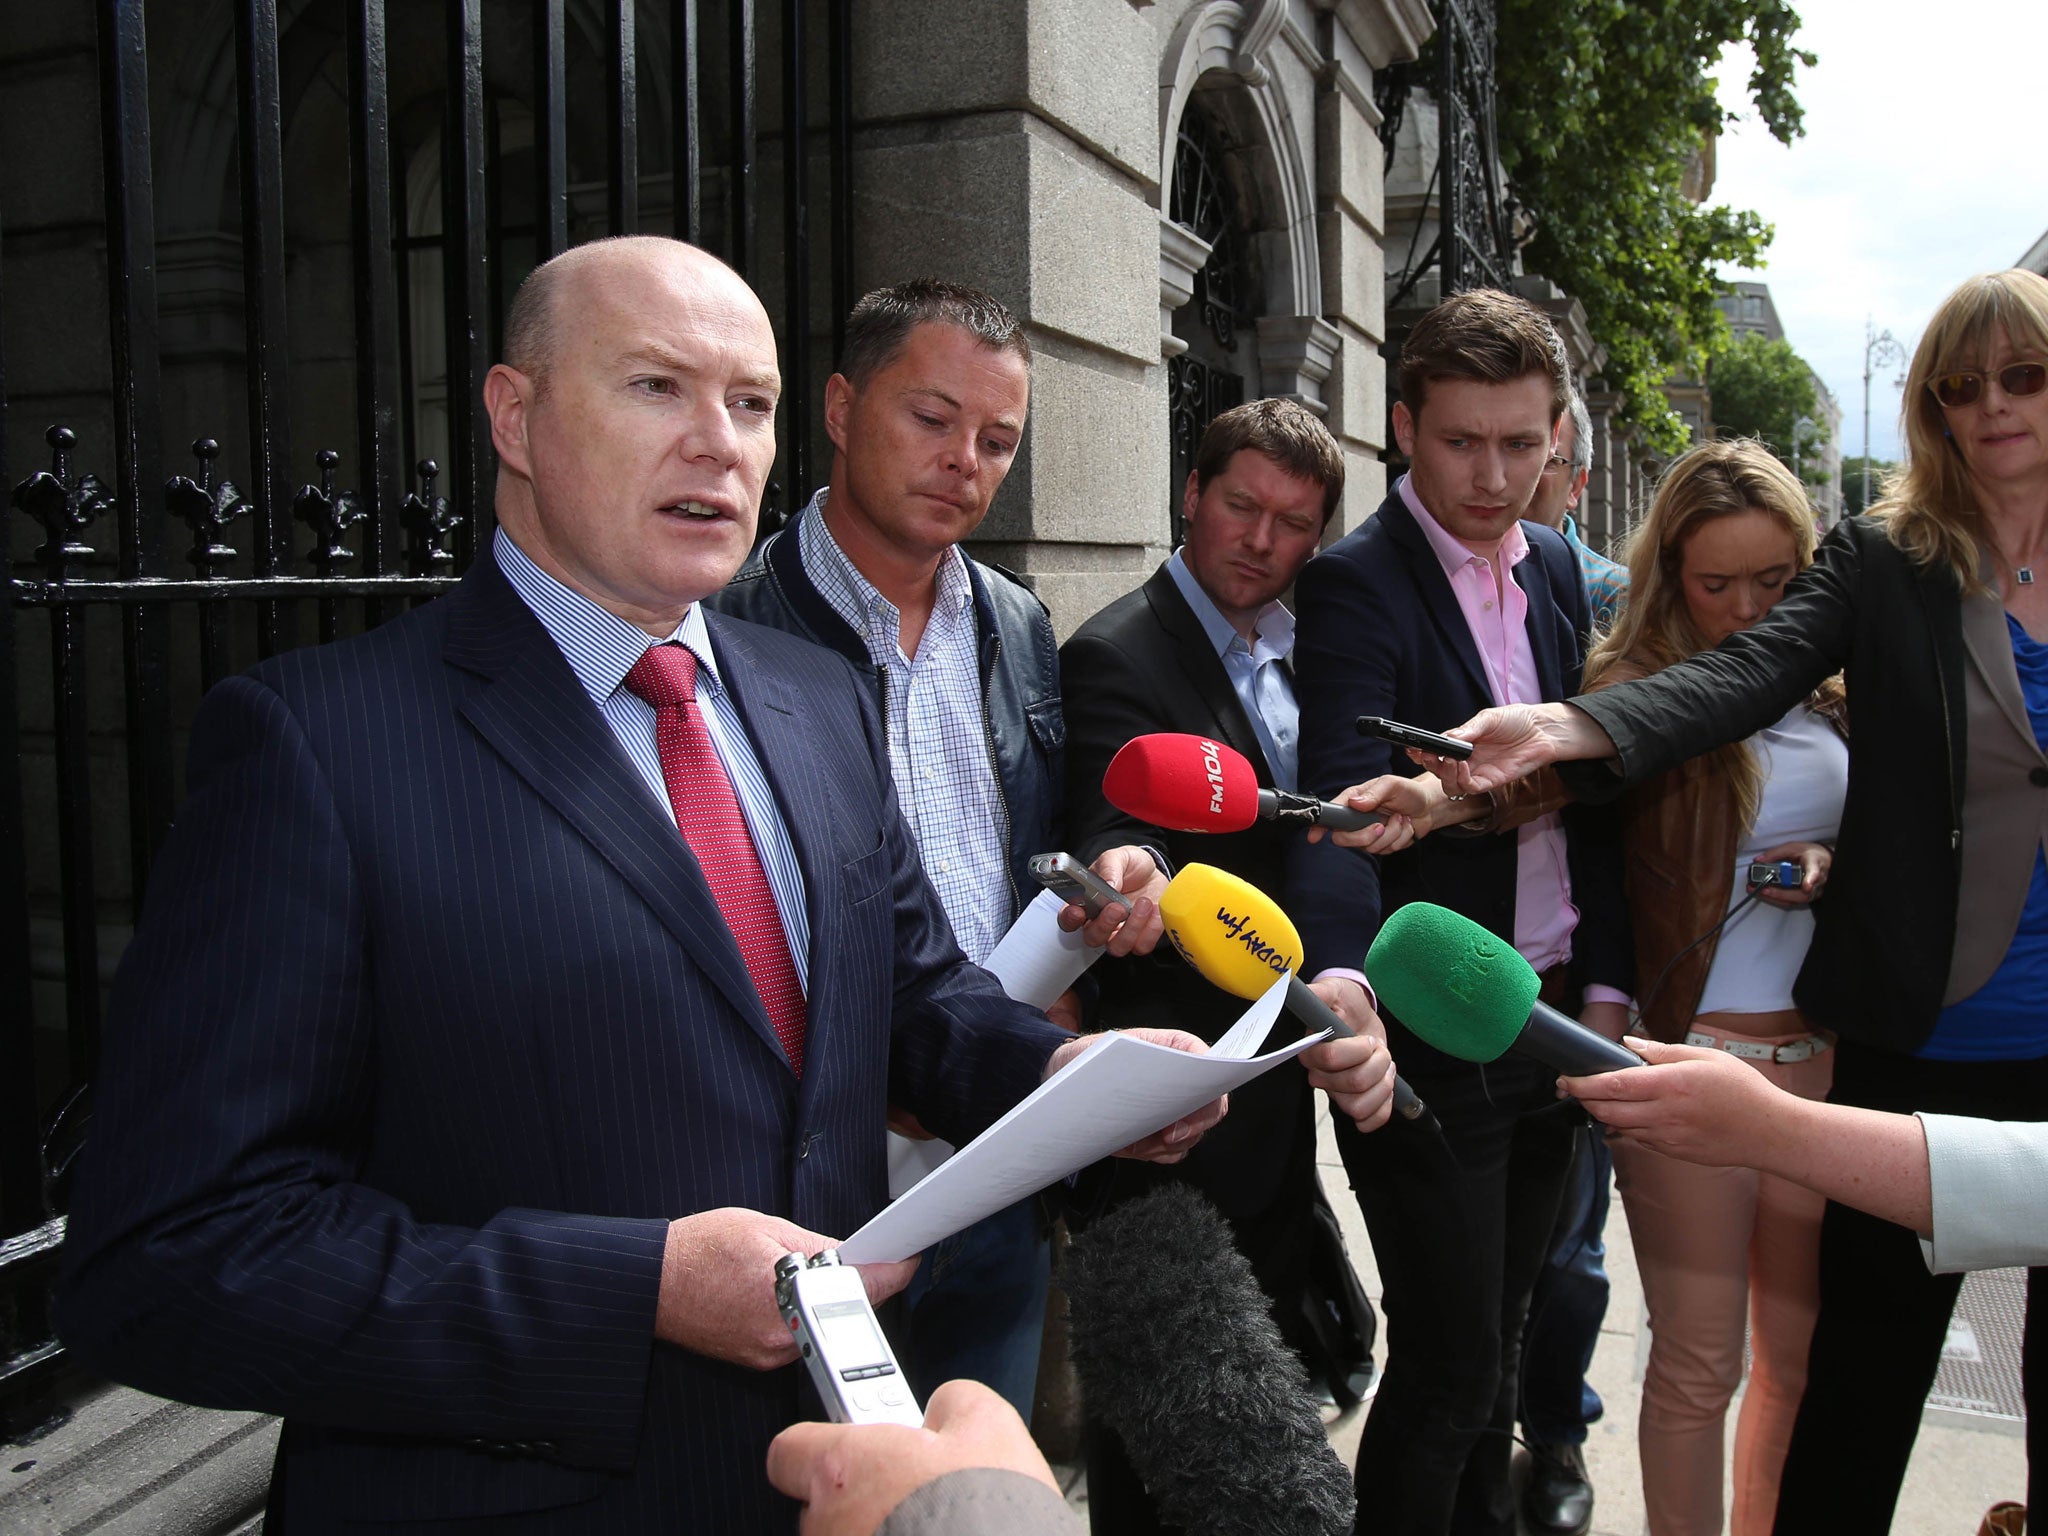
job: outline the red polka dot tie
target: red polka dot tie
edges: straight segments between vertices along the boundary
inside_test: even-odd
[[[770,885],[726,770],[718,756],[695,697],[697,658],[680,643],[650,645],[624,679],[625,687],[655,709],[657,747],[672,812],[734,936],[773,1027],[795,1073],[802,1076],[806,1007]]]

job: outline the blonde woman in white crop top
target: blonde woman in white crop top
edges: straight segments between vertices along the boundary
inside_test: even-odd
[[[1724,1050],[1784,1090],[1816,1100],[1829,1088],[1832,1040],[1813,1032],[1794,1005],[1791,989],[1812,933],[1811,903],[1824,886],[1843,806],[1848,763],[1837,684],[1747,740],[1681,766],[1623,801],[1630,910],[1636,933],[1639,1034]],[[1724,1437],[1728,1406],[1742,1379],[1746,1333],[1753,1359],[1737,1425],[1729,1526],[1735,1536],[1767,1536],[1773,1522],[1780,1476],[1805,1380],[1805,1359],[1817,1309],[1821,1196],[1782,1179],[1737,1167],[1700,1167],[1627,1142],[1613,1144],[1615,1168],[1650,1312],[1652,1335],[1638,1434],[1650,1536],[1718,1536],[1723,1528]],[[1587,661],[1588,689],[1655,672],[1756,622],[1811,559],[1816,539],[1805,491],[1760,444],[1736,440],[1705,445],[1672,464],[1629,548],[1630,604]],[[1751,864],[1793,864],[1797,880],[1752,893]]]

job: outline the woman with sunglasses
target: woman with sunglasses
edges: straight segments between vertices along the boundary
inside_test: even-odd
[[[1831,1101],[1880,1110],[2048,1121],[2048,564],[2048,279],[2018,270],[1972,278],[1942,302],[1919,343],[1908,375],[1902,418],[1909,460],[1870,515],[1843,522],[1766,618],[1707,653],[1570,703],[1487,711],[1453,733],[1476,743],[1469,763],[1431,764],[1453,794],[1496,788],[1552,762],[1580,799],[1603,799],[1774,722],[1840,669],[1856,724],[1839,845],[1793,997],[1807,1020],[1838,1035]],[[1782,1478],[1777,1533],[1886,1531],[1961,1281],[1928,1274],[1912,1233],[1833,1203],[1822,1220],[1820,1303],[1804,1396]],[[2048,1312],[2023,1349],[2030,1480],[2048,1457]],[[2029,1301],[2048,1298],[2048,1270],[2029,1271]]]

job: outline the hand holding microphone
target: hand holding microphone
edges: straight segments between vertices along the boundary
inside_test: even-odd
[[[1526,960],[1507,942],[1461,914],[1424,902],[1413,902],[1387,917],[1366,958],[1366,973],[1381,1001],[1412,1031],[1435,1048],[1469,1062],[1489,1063],[1512,1049],[1569,1076],[1583,1076],[1639,1066],[1642,1058],[1540,1001],[1540,979]]]
[[[1166,830],[1195,833],[1225,833],[1243,830],[1260,821],[1357,833],[1380,825],[1389,819],[1375,811],[1258,786],[1251,762],[1231,747],[1212,738],[1182,733],[1156,733],[1132,738],[1113,758],[1103,780],[1104,797],[1120,811]],[[1363,845],[1384,852],[1376,842]]]
[[[1330,1030],[1336,1038],[1304,1053],[1312,1084],[1330,1092],[1337,1105],[1365,1131],[1384,1123],[1388,1108],[1413,1121],[1425,1110],[1408,1085],[1392,1074],[1376,1014],[1364,1008],[1361,1029],[1349,1023],[1296,974],[1303,948],[1297,929],[1274,901],[1239,877],[1198,862],[1184,866],[1167,887],[1160,903],[1168,937],[1182,956],[1210,982],[1243,999],[1259,998],[1283,973],[1288,977],[1287,1007],[1310,1030]]]

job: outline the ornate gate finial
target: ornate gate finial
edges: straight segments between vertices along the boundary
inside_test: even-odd
[[[52,451],[52,469],[31,475],[15,487],[10,498],[15,506],[37,520],[46,532],[47,542],[35,553],[50,579],[61,582],[77,575],[75,567],[95,552],[76,538],[114,506],[114,492],[91,473],[71,478],[70,457],[78,439],[70,428],[53,424],[45,434]]]

